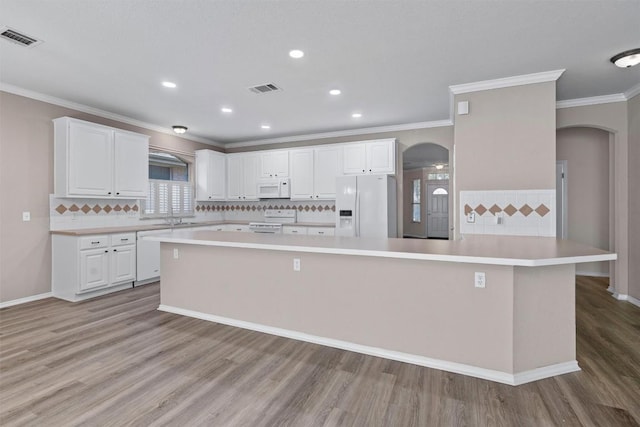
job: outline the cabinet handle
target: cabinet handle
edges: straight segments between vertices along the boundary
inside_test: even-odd
[[[116,191],[116,195],[119,195],[121,193],[117,192]]]
[[[106,253],[108,253],[108,250],[103,251]]]
[[[298,233],[298,231],[296,230],[292,230],[293,235],[294,234]]]
[[[111,192],[106,193],[109,195],[110,195],[113,193]]]
[[[321,235],[325,233],[323,231],[319,231],[319,232],[317,233]]]
[[[362,170],[362,172],[365,172],[365,170]]]
[[[371,170],[373,169],[369,169],[369,172],[373,171]]]
[[[123,242],[130,240],[127,238],[122,238],[120,239],[122,243]]]
[[[97,241],[92,241],[91,244],[98,244],[101,242]]]
[[[117,252],[117,249],[112,250],[115,252]]]

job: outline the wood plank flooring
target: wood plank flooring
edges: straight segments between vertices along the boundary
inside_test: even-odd
[[[582,371],[516,387],[212,323],[157,311],[160,286],[154,284],[75,304],[52,298],[0,310],[0,426],[410,426],[640,426],[640,308],[614,299],[606,291],[606,280],[582,277],[577,279],[577,355]]]

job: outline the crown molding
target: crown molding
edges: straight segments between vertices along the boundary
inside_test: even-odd
[[[556,70],[530,74],[496,79],[476,82],[449,86],[449,90],[455,95],[472,92],[495,89],[530,84],[555,81],[564,73],[564,69]]]
[[[629,89],[630,90],[625,91],[624,95],[626,98],[628,100],[634,97],[639,94],[640,94],[640,83],[637,84]]]
[[[556,109],[559,109],[584,106],[603,104],[619,102],[623,102],[627,100],[626,94],[619,93],[617,94],[612,94],[608,95],[591,97],[574,99],[559,101],[556,102]]]
[[[309,140],[330,138],[352,136],[358,135],[401,131],[425,129],[429,128],[453,126],[452,120],[441,120],[437,121],[423,122],[365,128],[310,134],[299,135],[277,138],[255,140],[229,143],[225,144],[225,148],[235,148],[255,146],[280,143],[305,141]]]
[[[186,137],[177,135],[172,129],[141,121],[135,119],[85,105],[29,90],[16,86],[2,82],[0,82],[0,90],[9,93],[44,102],[98,116],[104,118],[117,121],[142,128],[174,136],[175,137],[218,147],[224,148],[223,144],[204,138],[196,136],[190,136]]]

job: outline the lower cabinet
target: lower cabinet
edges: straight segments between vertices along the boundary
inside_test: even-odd
[[[84,236],[52,235],[52,293],[56,297],[70,301],[78,301],[112,292],[129,287],[136,279],[136,233],[118,233],[112,234]]]
[[[333,227],[299,226],[288,226],[284,225],[282,229],[284,234],[293,235],[303,235],[326,236],[335,236],[335,228]]]

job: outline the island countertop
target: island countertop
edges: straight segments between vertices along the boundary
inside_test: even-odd
[[[163,234],[145,237],[148,240],[179,244],[301,252],[435,261],[533,267],[616,260],[617,254],[565,240],[545,237],[496,236],[477,236],[467,237],[461,240],[428,240],[418,239],[297,236],[279,234],[241,233],[214,231],[175,231],[170,234]]]

